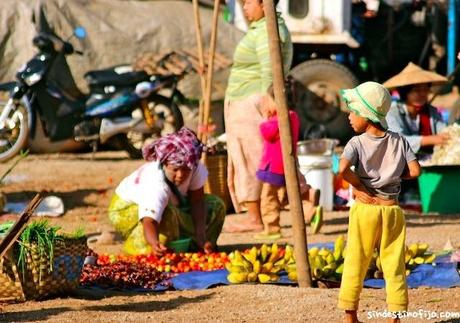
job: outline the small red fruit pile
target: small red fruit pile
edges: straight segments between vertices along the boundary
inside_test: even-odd
[[[159,272],[174,273],[182,273],[192,271],[209,271],[223,269],[229,261],[228,256],[225,252],[217,252],[206,254],[202,252],[192,253],[175,253],[169,252],[160,257],[158,257],[152,254],[148,255],[126,256],[128,255],[114,255],[104,254],[97,256],[97,260],[96,263],[101,266],[116,263],[134,263],[151,266]]]

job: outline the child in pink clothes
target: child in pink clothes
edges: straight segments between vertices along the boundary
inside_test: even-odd
[[[278,120],[276,109],[276,104],[274,100],[273,86],[270,86],[266,94],[261,100],[262,113],[265,119],[259,126],[260,132],[264,142],[262,157],[256,176],[262,182],[261,203],[261,213],[264,226],[264,231],[256,235],[256,239],[277,239],[281,237],[280,216],[280,211],[283,205],[285,199],[286,187],[282,152],[280,138]],[[300,175],[299,180],[301,188],[302,197],[311,201],[304,203],[304,209],[308,215],[306,217],[307,222],[309,222],[317,210],[316,214],[322,218],[321,208],[316,208],[319,201],[319,191],[312,188],[305,182],[304,177]],[[300,130],[300,122],[296,111],[290,110],[289,114],[293,144],[294,149],[296,148]],[[286,93],[288,100],[288,106],[293,106],[291,95],[289,86],[286,86]],[[319,225],[314,229],[315,233],[319,230]],[[315,222],[321,221],[321,218]]]

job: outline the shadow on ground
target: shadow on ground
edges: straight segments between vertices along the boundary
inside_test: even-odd
[[[63,307],[45,308],[34,310],[29,310],[14,312],[0,313],[0,322],[20,322],[41,321],[50,319],[54,316],[67,312],[74,311],[89,311],[112,312],[132,312],[143,313],[164,311],[176,309],[186,304],[203,302],[212,297],[215,293],[210,293],[205,295],[201,295],[196,297],[185,297],[181,296],[167,300],[161,300],[137,302],[137,303],[126,302],[126,304],[108,304],[80,307],[76,308],[70,307]],[[127,292],[122,292],[125,297]]]

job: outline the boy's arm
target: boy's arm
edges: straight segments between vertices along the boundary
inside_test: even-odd
[[[375,201],[373,197],[361,182],[358,176],[350,169],[351,163],[347,158],[341,158],[339,165],[339,172],[345,180],[353,186],[356,199],[367,204],[373,204]]]
[[[161,256],[167,249],[164,245],[159,242],[158,236],[158,223],[153,219],[148,217],[144,217],[141,221],[142,221],[144,232],[144,236],[146,241],[152,248],[153,253],[158,256]]]
[[[414,179],[421,175],[421,169],[420,165],[417,160],[413,160],[408,163],[401,177],[403,179]]]

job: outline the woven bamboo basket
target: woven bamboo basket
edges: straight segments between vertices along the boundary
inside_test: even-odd
[[[16,256],[0,259],[0,301],[19,301],[44,299],[50,296],[71,292],[75,290],[78,286],[83,263],[88,249],[86,238],[78,239],[66,239],[57,241],[54,247],[54,256],[52,260],[52,269],[50,272],[50,258],[40,255],[34,245],[29,248],[26,257],[26,263],[24,273],[17,265],[17,260]]]
[[[218,155],[208,155],[206,159],[206,165],[209,173],[208,180],[208,184],[205,188],[206,193],[215,195],[221,198],[225,203],[227,211],[232,208],[232,203],[230,195],[227,184],[227,154],[220,154]]]

